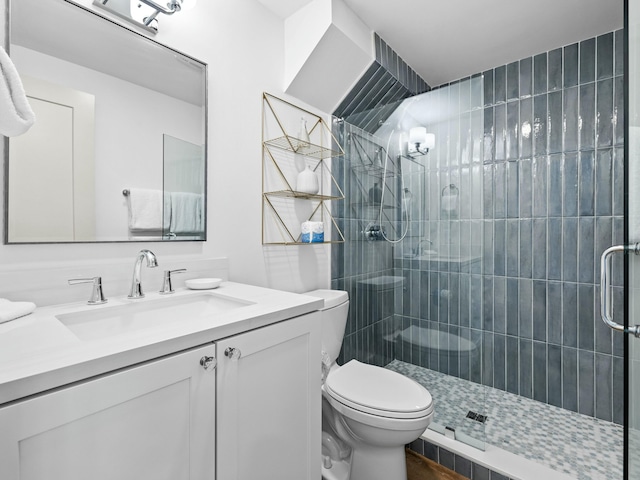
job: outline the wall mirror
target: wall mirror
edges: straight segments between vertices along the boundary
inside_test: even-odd
[[[206,181],[207,65],[126,28],[71,0],[10,0],[10,55],[20,74],[37,119],[35,125],[24,135],[11,138],[5,161],[5,243],[57,243],[206,240]]]

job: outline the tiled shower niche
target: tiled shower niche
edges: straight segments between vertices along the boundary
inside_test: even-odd
[[[616,31],[489,70],[428,92],[433,106],[449,111],[449,118],[423,123],[436,137],[436,145],[419,168],[409,164],[403,171],[414,202],[407,238],[397,244],[366,240],[362,234],[372,217],[350,207],[350,184],[371,182],[352,168],[353,157],[334,164],[346,189],[344,205],[335,212],[343,224],[347,242],[333,251],[333,287],[349,290],[352,304],[341,360],[357,359],[382,365],[397,359],[618,424],[623,422],[623,338],[611,332],[599,318],[599,256],[607,246],[623,242],[623,31]],[[458,353],[453,355],[422,348],[432,342],[418,328],[455,338]],[[388,228],[395,234],[402,232],[402,186],[391,181],[388,188],[395,193],[395,210],[389,208]],[[619,256],[614,263],[614,312],[619,322],[623,313],[622,264]],[[422,239],[421,250],[432,250],[469,261],[447,262],[410,258]],[[442,200],[451,184],[458,189],[457,209]],[[349,134],[357,130],[346,117],[340,129],[344,146]],[[388,138],[378,138],[378,144],[385,146]]]

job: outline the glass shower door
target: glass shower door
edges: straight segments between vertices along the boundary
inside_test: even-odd
[[[625,324],[627,333],[614,332],[613,335],[625,335],[626,347],[625,351],[627,387],[626,391],[625,446],[625,479],[633,479],[640,478],[640,459],[637,454],[640,449],[640,339],[634,331],[640,323],[640,257],[636,242],[640,242],[640,185],[638,181],[640,175],[640,0],[626,0],[625,5],[625,30],[627,35],[626,82],[628,87],[625,146],[626,170],[625,174],[627,201],[625,206],[626,238],[628,265],[628,274],[625,285],[625,295],[628,300],[628,317],[624,322],[622,312],[612,312],[612,321]],[[603,315],[609,314],[603,306]],[[603,268],[608,267],[603,260]],[[627,330],[632,330],[630,335]],[[607,300],[603,294],[603,300]]]

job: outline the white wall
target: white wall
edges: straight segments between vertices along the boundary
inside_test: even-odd
[[[25,245],[0,245],[0,273],[29,268],[36,276],[41,269],[62,265],[86,265],[86,275],[99,274],[100,262],[130,260],[132,265],[135,253],[141,248],[151,248],[158,256],[160,264],[179,264],[181,259],[205,258],[223,256],[229,257],[229,278],[238,281],[294,291],[301,291],[328,286],[330,258],[328,246],[280,247],[263,247],[261,243],[261,93],[265,91],[282,96],[284,53],[284,26],[282,21],[255,0],[201,0],[193,10],[162,18],[156,40],[197,58],[209,64],[209,107],[208,242],[129,244]],[[0,39],[5,36],[4,21],[0,17]],[[0,10],[4,16],[7,0],[0,0]],[[78,289],[78,300],[84,299],[85,292]],[[128,285],[110,288],[124,292]],[[91,0],[81,0],[81,4],[91,7]],[[7,286],[0,284],[1,297]]]

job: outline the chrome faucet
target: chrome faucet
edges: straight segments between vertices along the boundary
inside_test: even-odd
[[[128,298],[131,299],[136,299],[143,298],[144,295],[141,284],[141,273],[142,261],[146,258],[146,264],[150,269],[158,266],[157,260],[155,254],[149,250],[143,249],[137,255],[134,267],[131,289]]]
[[[424,251],[422,248],[423,243],[428,242],[431,247],[433,243],[430,239],[422,238],[418,243],[414,249],[413,253],[414,257],[416,257],[422,255]]]

